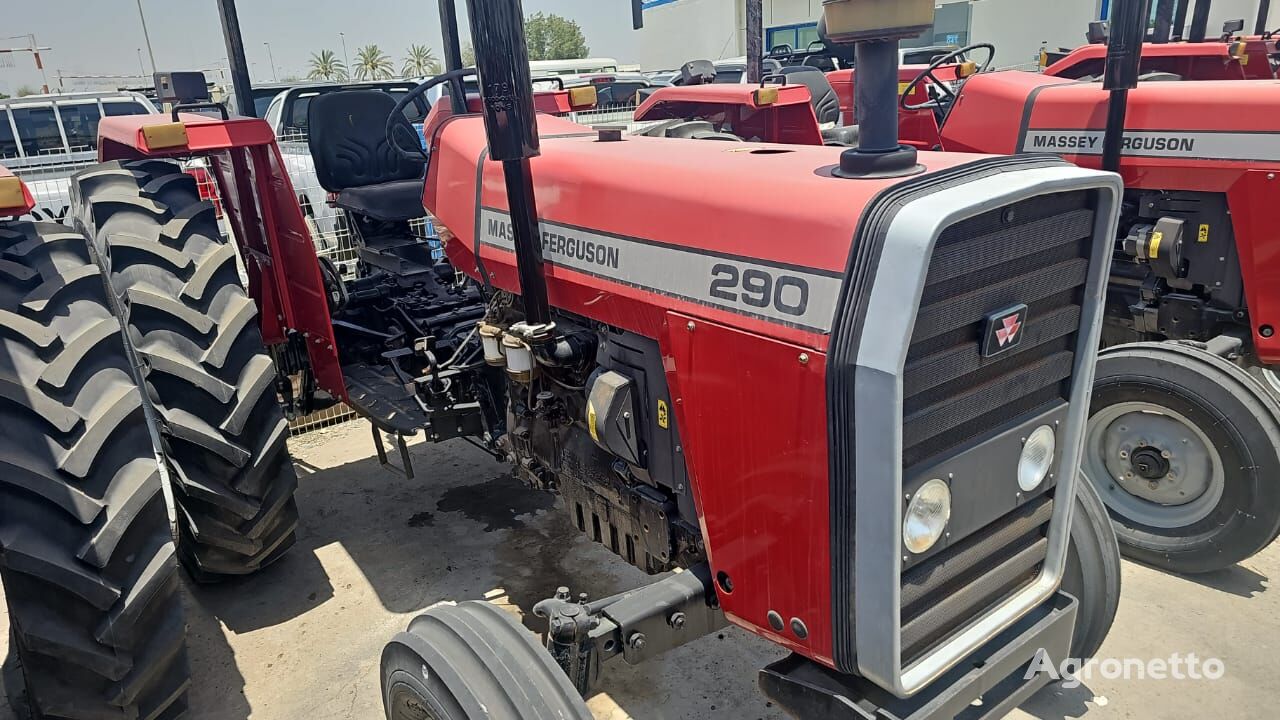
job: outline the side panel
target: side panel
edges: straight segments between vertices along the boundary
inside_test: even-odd
[[[667,313],[661,344],[678,421],[683,429],[685,453],[713,573],[728,575],[733,592],[717,587],[721,604],[732,622],[825,664],[831,665],[830,552],[826,417],[825,354],[678,313]],[[781,618],[781,630],[770,626],[770,610]]]
[[[1244,173],[1227,193],[1228,203],[1231,210],[1252,329],[1254,347],[1262,360],[1270,364],[1280,364],[1280,225],[1270,211],[1280,197],[1280,180],[1274,172],[1257,170]]]

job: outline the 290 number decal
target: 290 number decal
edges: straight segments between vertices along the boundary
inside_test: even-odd
[[[806,313],[810,292],[808,283],[804,278],[788,275],[773,275],[767,271],[754,268],[741,271],[735,266],[728,264],[716,264],[712,269],[712,276],[709,293],[712,297],[757,308],[772,307],[784,314],[800,317]]]

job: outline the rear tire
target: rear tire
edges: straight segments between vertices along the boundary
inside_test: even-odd
[[[276,370],[262,342],[255,304],[246,294],[237,271],[235,248],[220,235],[213,203],[200,199],[195,180],[170,162],[146,160],[94,166],[72,178],[73,213],[94,241],[98,258],[127,325],[129,342],[139,358],[171,471],[177,516],[179,556],[197,582],[214,582],[225,576],[250,574],[274,562],[293,544],[298,515],[293,496],[298,481],[287,450],[288,427],[275,393]]]
[[[479,720],[498,717],[507,720],[591,720],[592,715],[570,681],[546,650],[532,640],[527,631],[490,603],[472,601],[432,608],[412,621],[407,632],[397,635],[383,652],[381,667],[384,704],[387,720]]]
[[[9,697],[21,717],[87,719],[113,717],[178,718],[186,711],[189,674],[181,592],[159,467],[122,333],[84,237],[59,223],[0,223],[0,569],[10,616],[12,658],[6,664]]]
[[[1098,651],[1109,632],[1117,613],[1121,592],[1121,566],[1119,545],[1105,506],[1093,487],[1081,477],[1078,485],[1070,533],[1071,541],[1061,589],[1078,599],[1076,626],[1072,641],[1071,657],[1082,660],[1092,658]]]
[[[1108,507],[1125,556],[1175,572],[1200,573],[1221,569],[1246,559],[1268,546],[1280,532],[1280,403],[1247,372],[1231,362],[1194,347],[1173,342],[1131,344],[1105,349],[1099,356],[1082,468]]]

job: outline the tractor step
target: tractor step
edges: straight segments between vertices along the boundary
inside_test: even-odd
[[[412,436],[431,426],[431,419],[417,402],[412,391],[406,388],[390,373],[385,374],[375,367],[364,364],[354,364],[343,367],[344,378],[348,392],[348,404],[359,414],[367,418],[376,428],[391,434]]]

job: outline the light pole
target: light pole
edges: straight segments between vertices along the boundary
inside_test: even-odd
[[[344,68],[349,75],[350,71],[349,59],[345,42],[345,32],[339,32],[340,37],[344,55]]]
[[[147,48],[153,74],[156,70],[156,65],[151,43],[149,38],[149,34],[142,6],[142,0],[137,0],[137,6],[144,36],[145,44]]]
[[[273,81],[278,83],[278,77],[276,69],[270,44],[269,42],[264,42],[264,44],[267,48],[273,76]]]
[[[140,77],[145,80],[147,76],[141,53],[141,48],[137,48],[137,56],[139,64],[140,70]]]

